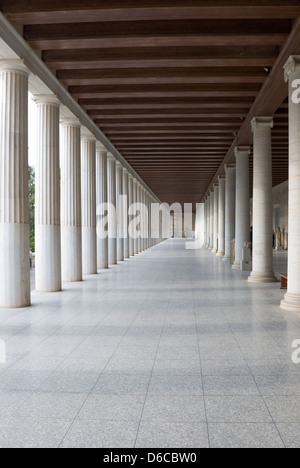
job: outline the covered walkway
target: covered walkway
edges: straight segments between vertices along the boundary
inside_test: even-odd
[[[280,309],[278,304],[283,295],[278,284],[249,284],[246,280],[249,273],[236,271],[204,249],[194,251],[185,249],[185,240],[170,240],[83,282],[65,285],[64,293],[44,294],[32,293],[33,307],[21,310],[0,310],[0,337],[6,342],[7,364],[0,364],[0,446],[27,447],[192,447],[268,447],[299,446],[300,414],[300,367],[292,363],[292,341],[300,338],[300,316]],[[281,269],[281,258],[274,263]]]

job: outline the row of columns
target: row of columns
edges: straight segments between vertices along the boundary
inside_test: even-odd
[[[225,169],[225,177],[220,177],[207,197],[204,208],[205,218],[205,246],[210,249],[226,262],[230,257],[230,243],[235,237],[235,260],[232,268],[237,270],[241,268],[242,254],[244,243],[250,241],[250,202],[249,179],[249,165],[250,147],[237,147],[235,150],[236,164],[227,165]],[[272,139],[273,117],[259,117],[252,119],[254,169],[253,167],[253,264],[251,275],[248,280],[253,283],[269,283],[277,281],[273,269],[273,208],[272,185]],[[300,102],[298,89],[300,81],[300,56],[292,56],[288,61],[285,67],[285,78],[289,83],[289,241],[288,264],[288,291],[280,306],[286,310],[300,312]]]
[[[128,233],[128,222],[137,215],[136,211],[128,214],[128,207],[135,203],[145,203],[148,207],[154,200],[151,195],[96,139],[75,117],[60,122],[60,101],[53,95],[33,96],[37,107],[37,135],[38,145],[36,169],[36,291],[53,292],[61,291],[63,281],[70,282],[82,281],[83,275],[96,274],[98,269],[105,269],[158,243],[163,239],[129,238]],[[21,60],[0,61],[0,251],[0,307],[12,308],[30,306],[29,233],[28,172],[28,82],[29,72]],[[140,232],[145,231],[148,224],[151,233],[151,209],[147,221],[145,209],[140,215]],[[97,212],[97,206],[107,204],[107,216]],[[108,237],[97,236],[97,228],[103,232],[108,222]],[[112,207],[116,207],[117,217]]]

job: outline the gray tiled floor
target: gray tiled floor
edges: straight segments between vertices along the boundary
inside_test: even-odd
[[[23,310],[0,310],[0,339],[6,341],[6,364],[0,364],[0,447],[158,447],[300,447],[300,367],[292,363],[292,341],[300,338],[300,316],[280,310],[279,304],[283,294],[278,284],[256,285],[247,283],[248,273],[236,271],[204,249],[196,251],[185,250],[185,240],[171,240],[79,284],[66,284],[62,293],[45,295],[33,293],[33,307]],[[276,273],[286,272],[286,252],[275,253]]]

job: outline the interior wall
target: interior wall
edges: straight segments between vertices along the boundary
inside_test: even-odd
[[[278,225],[281,229],[281,231],[288,231],[288,181],[287,181],[273,188],[273,229],[275,232]],[[253,199],[251,199],[251,203],[250,207],[251,211],[251,226],[253,226]],[[278,211],[278,220],[276,223],[275,214],[276,208]]]

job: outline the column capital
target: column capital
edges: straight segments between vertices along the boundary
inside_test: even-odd
[[[225,175],[219,175],[218,178],[219,183],[221,182],[219,181],[225,180]]]
[[[286,63],[284,67],[284,76],[285,82],[288,82],[290,75],[295,71],[300,70],[300,56],[298,55],[294,55],[290,56]]]
[[[85,127],[81,127],[81,139],[85,141],[91,141],[96,142],[96,138],[94,134],[93,134]]]
[[[258,128],[265,127],[269,128],[273,128],[274,124],[274,120],[273,117],[254,117],[251,122],[251,124],[252,132],[253,132]]]
[[[68,126],[72,126],[76,127],[81,128],[81,123],[79,119],[75,117],[73,118],[66,118],[62,117],[60,121],[60,125],[63,127]]]
[[[236,164],[227,164],[225,165],[225,169],[226,173],[229,169],[236,169]]]
[[[242,156],[242,155],[246,156],[250,156],[251,152],[251,148],[250,146],[247,146],[243,147],[236,147],[234,151],[235,153],[235,157]]]
[[[124,167],[123,168],[123,174],[129,174],[128,170]]]
[[[111,154],[113,153],[108,153],[107,156],[108,161],[112,162],[116,162],[116,158]]]
[[[99,152],[103,153],[107,153],[107,149],[106,148],[102,143],[97,140],[96,143],[96,151]]]
[[[128,173],[130,181],[132,179],[133,181],[134,178],[132,174],[130,173]]]
[[[60,107],[61,105],[61,103],[55,94],[35,94],[32,99],[37,105],[40,104],[51,104],[54,106]]]
[[[26,66],[23,59],[0,59],[0,72],[3,71],[17,71],[22,72],[28,76],[29,76],[30,72],[28,68]]]

